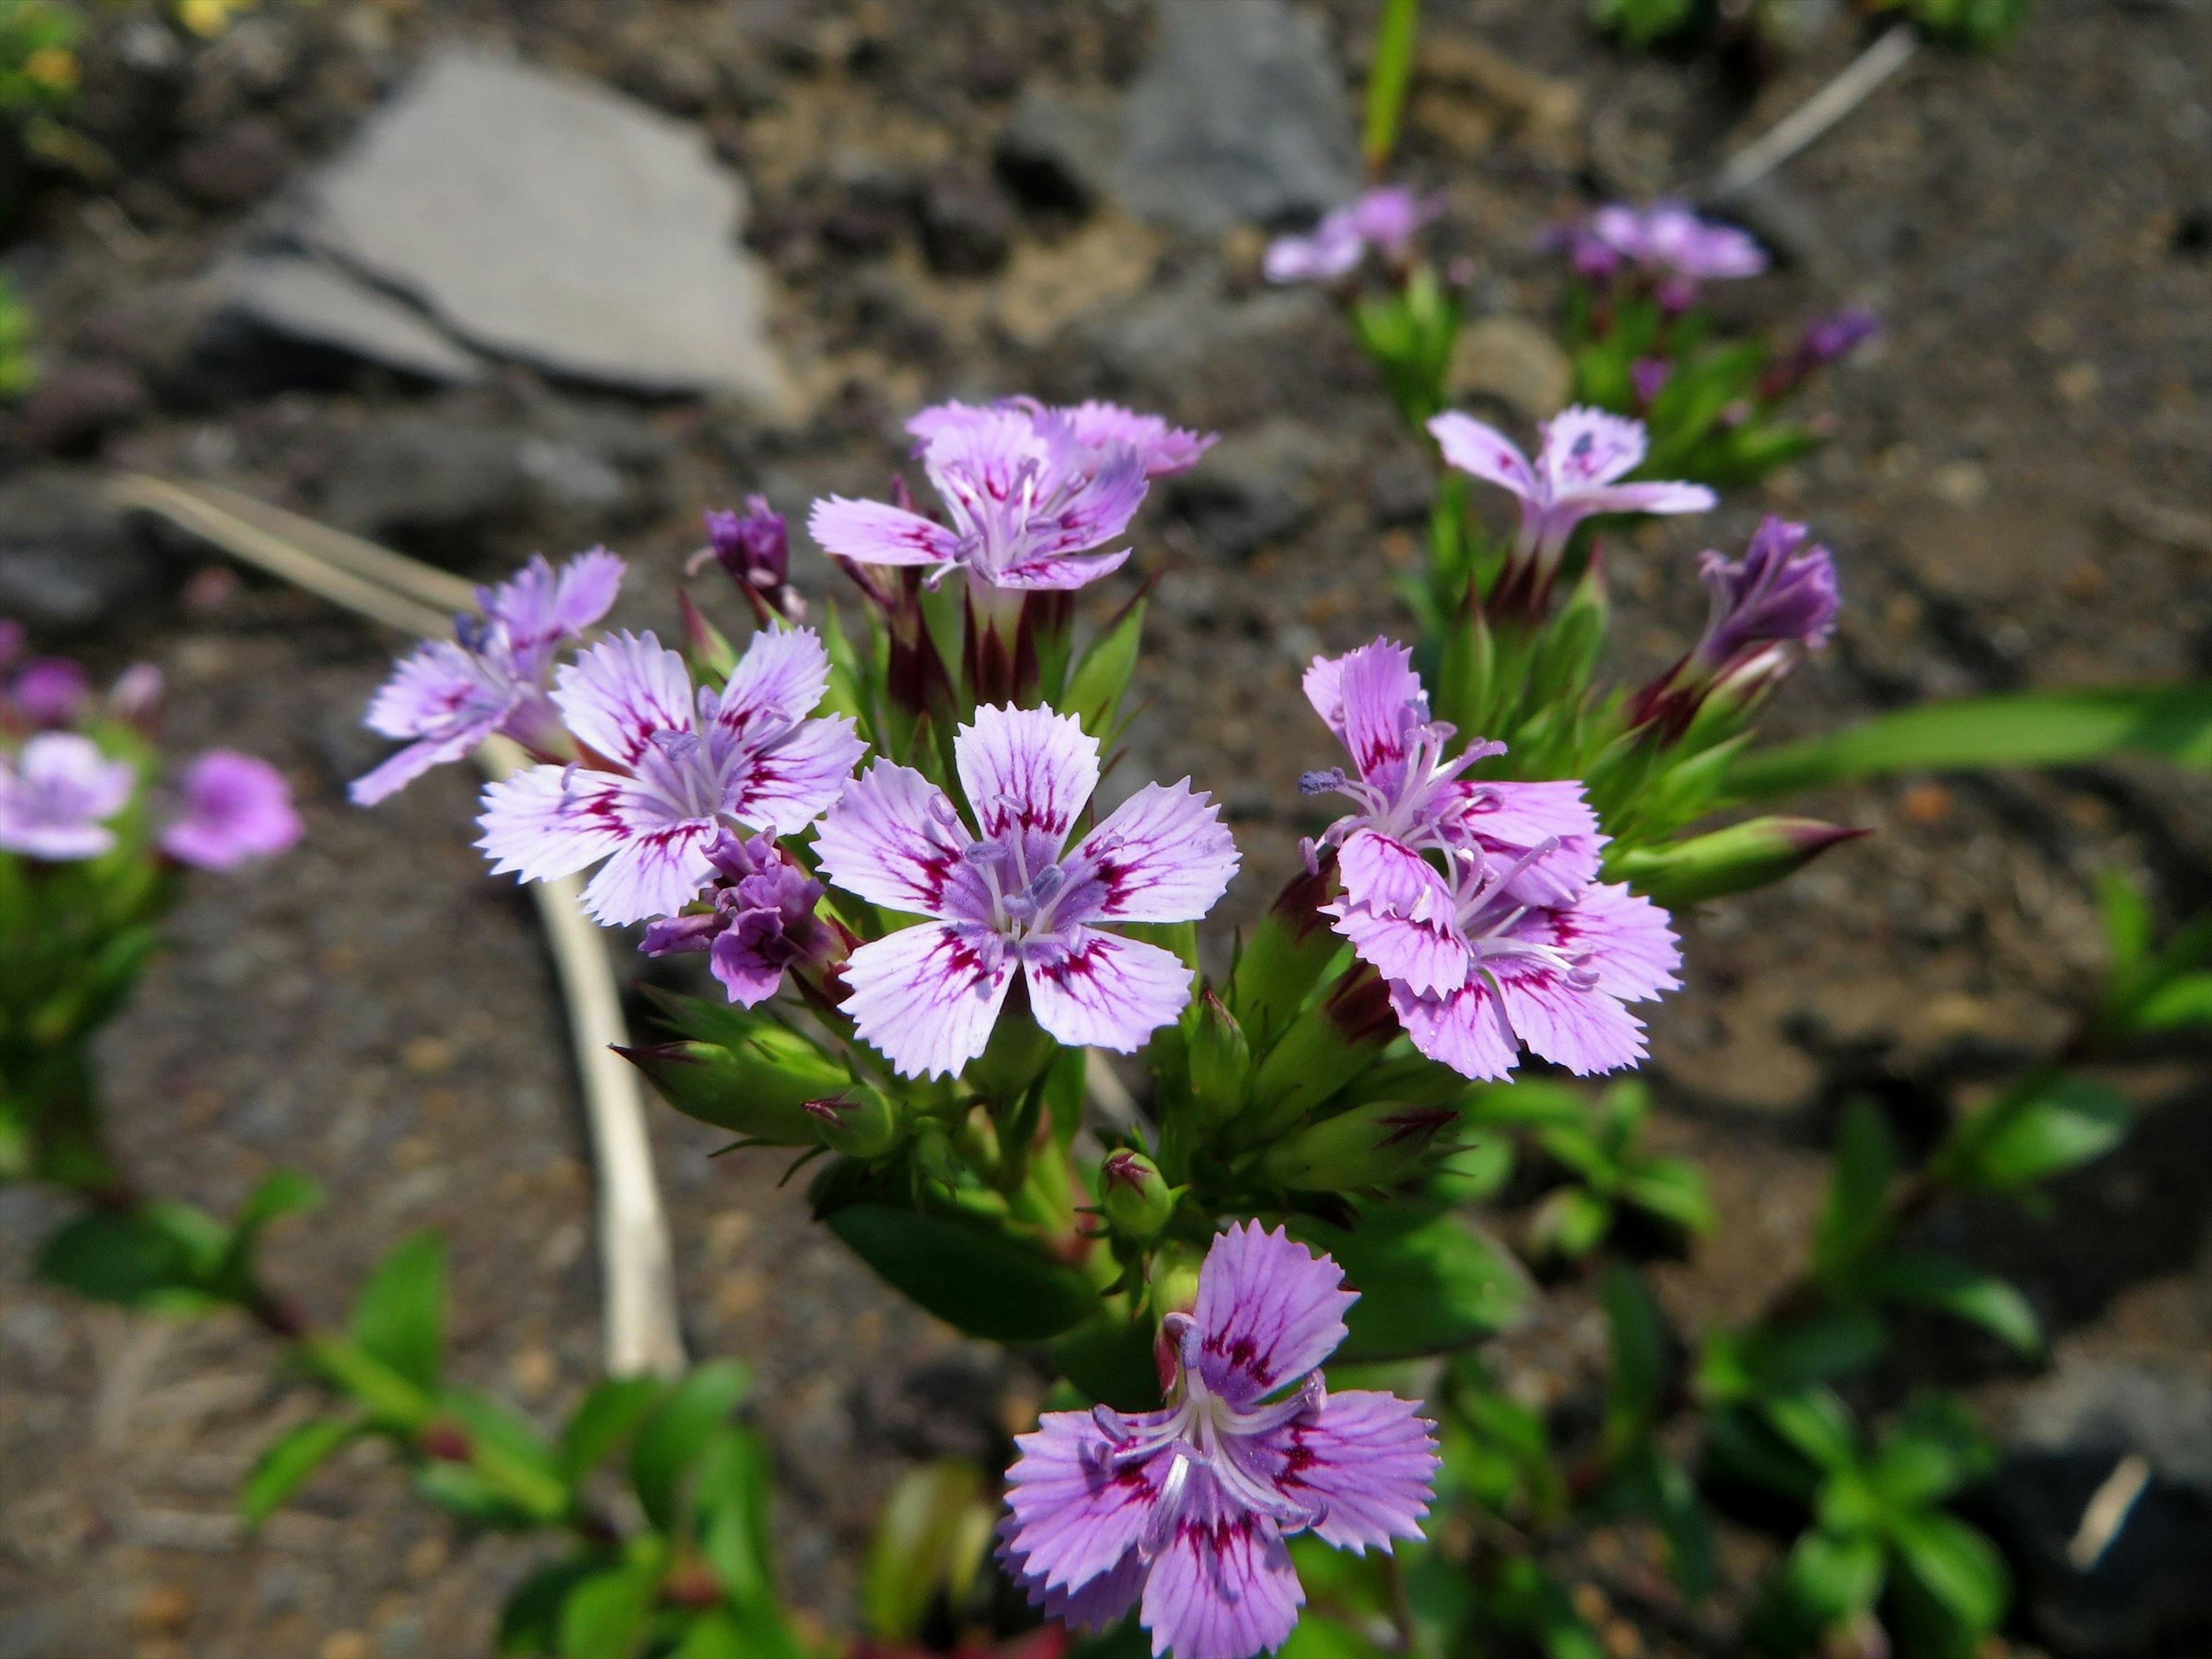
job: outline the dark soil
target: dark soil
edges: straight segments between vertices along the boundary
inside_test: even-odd
[[[0,416],[0,466],[40,465],[40,446],[215,477],[314,514],[361,483],[358,440],[404,417],[561,438],[607,460],[616,493],[486,499],[369,527],[477,575],[605,536],[642,567],[623,619],[660,626],[701,510],[759,489],[796,518],[816,493],[879,491],[913,407],[945,394],[1114,395],[1224,431],[1235,490],[1173,492],[1142,521],[1134,570],[1093,596],[1102,610],[1159,575],[1128,780],[1190,775],[1227,800],[1247,862],[1212,941],[1256,913],[1313,829],[1294,782],[1329,746],[1295,689],[1304,660],[1404,626],[1383,578],[1413,558],[1419,463],[1339,322],[1316,295],[1255,294],[1258,232],[1179,243],[1105,208],[1020,208],[994,180],[991,144],[1024,83],[1124,81],[1146,40],[1141,5],[547,3],[269,0],[153,96],[120,66],[118,24],[88,56],[88,120],[122,164],[110,185],[49,181],[25,207],[6,260],[43,313],[51,386],[87,364],[130,367],[143,398],[94,374],[80,413]],[[1820,392],[1835,442],[1702,524],[1669,523],[1613,550],[1620,644],[1636,669],[1662,665],[1701,616],[1692,552],[1739,544],[1762,510],[1808,519],[1838,556],[1850,603],[1837,647],[1777,700],[1771,728],[1793,734],[1925,694],[2205,672],[2212,632],[2211,17],[2200,6],[2050,0],[2001,58],[1926,53],[1788,173],[1761,225],[1796,257],[1784,272],[1720,297],[1726,311],[1779,325],[1850,300],[1881,309],[1887,337]],[[273,1272],[322,1317],[335,1317],[379,1253],[422,1227],[452,1244],[456,1371],[550,1420],[598,1374],[589,1172],[557,1004],[527,902],[471,851],[470,780],[445,775],[367,814],[341,788],[377,751],[356,723],[394,641],[177,546],[164,588],[102,617],[82,645],[104,666],[144,656],[168,675],[175,744],[234,744],[276,759],[306,799],[307,843],[265,872],[198,883],[139,1000],[103,1049],[115,1132],[145,1183],[220,1209],[280,1164],[325,1182],[327,1210],[274,1236]],[[778,333],[805,406],[783,422],[680,403],[647,405],[505,370],[486,388],[441,393],[300,353],[191,354],[191,279],[277,185],[336,149],[427,40],[453,33],[506,41],[702,121],[756,189],[754,240],[781,281]],[[1751,1313],[1802,1261],[1840,1105],[1871,1094],[1913,1138],[2008,1066],[2053,1044],[2098,967],[2093,872],[2144,872],[2169,917],[2212,899],[2212,785],[2118,765],[2052,778],[1912,781],[1842,793],[1812,809],[1878,831],[1778,892],[1711,906],[1690,927],[1688,987],[1655,1020],[1659,1142],[1706,1163],[1724,1225],[1659,1284],[1685,1328]],[[374,1450],[347,1455],[254,1539],[230,1520],[236,1483],[260,1447],[314,1407],[252,1329],[96,1312],[33,1284],[25,1262],[59,1207],[0,1192],[0,1659],[176,1656],[425,1659],[478,1652],[533,1547],[456,1532]],[[653,1121],[694,1352],[745,1359],[782,1468],[781,1551],[792,1595],[827,1626],[850,1627],[857,1563],[877,1498],[915,1455],[995,1456],[1035,1402],[1032,1376],[908,1311],[811,1224],[767,1156],[708,1160],[716,1138],[657,1107]],[[1431,0],[1431,44],[1498,53],[1488,89],[1419,96],[1405,170],[1452,198],[1441,241],[1470,258],[1478,311],[1544,320],[1558,282],[1532,237],[1595,191],[1644,195],[1691,184],[1843,64],[1855,41],[1838,28],[1753,94],[1711,65],[1604,50],[1564,0]],[[2150,1112],[2136,1146],[2068,1185],[2052,1214],[1939,1218],[1947,1234],[2019,1277],[2073,1352],[2202,1360],[2212,1328],[2202,1068],[2186,1051],[2126,1080]],[[1585,1387],[1602,1334],[1572,1286],[1507,1351],[1528,1389],[1562,1399]],[[2003,1405],[2003,1365],[1936,1333],[1925,1357]],[[1353,65],[1373,7],[1341,3],[1328,15]]]

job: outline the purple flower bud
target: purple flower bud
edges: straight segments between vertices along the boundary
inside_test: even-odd
[[[1823,366],[1836,362],[1880,333],[1882,326],[1879,317],[1869,308],[1856,306],[1815,322],[1806,330],[1802,350],[1813,366]]]
[[[787,526],[784,516],[775,512],[764,496],[756,494],[747,496],[745,513],[709,510],[704,516],[710,544],[699,558],[713,557],[727,572],[765,623],[769,611],[793,621],[804,617],[805,603],[788,583],[789,551]]]
[[[650,923],[640,949],[649,956],[708,951],[711,969],[733,1003],[751,1006],[775,994],[787,969],[819,973],[840,953],[841,942],[836,930],[816,913],[824,890],[769,836],[745,840],[725,832],[707,854],[718,874],[710,909],[662,919]]]
[[[1647,409],[1659,396],[1673,376],[1674,364],[1665,358],[1646,357],[1637,361],[1632,367],[1630,373],[1632,389],[1639,404]]]
[[[12,688],[12,699],[17,712],[26,723],[38,728],[56,728],[71,725],[83,711],[90,697],[90,680],[85,671],[75,660],[50,657],[27,664],[18,675]]]

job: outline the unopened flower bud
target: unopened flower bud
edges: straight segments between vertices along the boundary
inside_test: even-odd
[[[747,498],[745,513],[711,510],[704,515],[710,543],[704,552],[720,563],[754,605],[796,621],[804,612],[804,604],[788,585],[788,538],[787,520],[772,508],[766,498],[757,494]]]
[[[1202,994],[1194,1011],[1194,1024],[1188,1042],[1191,1092],[1208,1122],[1225,1121],[1241,1108],[1249,1091],[1251,1064],[1249,1045],[1238,1021],[1209,988]]]
[[[1100,1170],[1101,1206],[1109,1221],[1118,1231],[1139,1241],[1157,1236],[1172,1217],[1176,1206],[1175,1194],[1154,1162],[1141,1152],[1122,1148],[1108,1156]]]
[[[1291,1189],[1313,1191],[1354,1191],[1391,1184],[1415,1172],[1431,1158],[1437,1139],[1459,1121],[1457,1111],[1448,1106],[1423,1107],[1385,1101],[1369,1103],[1308,1127],[1272,1148],[1262,1163],[1267,1177]]]
[[[860,1084],[839,1095],[805,1102],[803,1108],[813,1123],[817,1135],[828,1149],[851,1158],[871,1159],[886,1155],[897,1144],[900,1135],[899,1116],[893,1103],[878,1090]]]
[[[687,1115],[769,1146],[808,1146],[819,1142],[816,1121],[805,1109],[806,1103],[837,1093],[852,1085],[846,1069],[827,1060],[807,1040],[779,1028],[768,1027],[732,1047],[693,1040],[617,1049],[647,1075],[671,1105]]]
[[[425,1455],[437,1461],[465,1464],[473,1455],[470,1437],[462,1426],[448,1419],[441,1419],[428,1425],[421,1432],[417,1443]]]
[[[1633,848],[1618,859],[1612,871],[1655,902],[1670,908],[1705,899],[1771,885],[1796,872],[1828,848],[1869,832],[1808,818],[1766,816],[1672,843]]]

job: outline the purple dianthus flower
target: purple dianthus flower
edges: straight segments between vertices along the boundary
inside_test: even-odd
[[[1302,1531],[1358,1554],[1421,1535],[1438,1462],[1432,1428],[1414,1403],[1379,1390],[1328,1391],[1318,1368],[1346,1337],[1344,1312],[1357,1299],[1334,1260],[1254,1221],[1217,1235],[1201,1267],[1195,1309],[1162,1322],[1164,1409],[1127,1415],[1109,1409],[1045,1413],[1010,1469],[1000,1555],[1034,1603],[1073,1626],[1103,1629],[1135,1606],[1157,1654],[1183,1659],[1243,1659],[1281,1646],[1294,1627],[1305,1595],[1284,1540]]]
[[[1036,1023],[1064,1044],[1132,1051],[1179,1013],[1189,999],[1191,971],[1170,951],[1103,931],[1102,923],[1196,921],[1218,900],[1237,866],[1237,854],[1209,798],[1182,783],[1143,787],[1068,852],[1066,842],[1100,778],[1099,745],[1074,717],[1049,709],[982,706],[954,738],[955,767],[977,827],[972,831],[945,794],[915,769],[881,760],[845,791],[817,833],[820,866],[830,882],[878,905],[931,919],[854,948],[843,975],[858,1035],[884,1053],[903,1076],[955,1074],[983,1051],[1019,969]]]
[[[67,658],[46,658],[33,661],[19,672],[10,689],[9,700],[21,720],[33,728],[58,728],[71,726],[83,712],[91,698],[91,681],[83,667]]]
[[[1370,248],[1377,249],[1394,262],[1404,260],[1419,231],[1443,211],[1441,198],[1423,198],[1405,186],[1377,186],[1323,216],[1310,234],[1279,236],[1271,242],[1263,255],[1262,273],[1269,283],[1331,282],[1356,269]]]
[[[809,718],[828,687],[828,654],[811,629],[757,633],[721,690],[693,686],[684,659],[650,634],[613,635],[559,671],[551,696],[589,763],[538,765],[489,786],[483,799],[481,847],[495,859],[494,871],[532,880],[555,879],[606,860],[582,894],[586,909],[608,926],[672,915],[691,902],[716,872],[710,853],[730,827],[791,835],[807,826],[835,801],[865,747],[848,717]]]
[[[249,860],[281,854],[299,841],[303,830],[284,776],[264,761],[229,750],[215,750],[200,756],[186,771],[181,785],[181,811],[159,837],[161,850],[178,861],[202,868],[228,870]]]
[[[804,602],[789,584],[788,528],[784,516],[775,512],[765,497],[756,493],[747,497],[745,513],[710,510],[704,514],[709,544],[687,568],[687,572],[707,557],[719,562],[766,622],[769,611],[794,622],[804,618]]]
[[[1567,248],[1579,274],[1595,279],[1609,276],[1624,265],[1632,266],[1650,282],[1662,306],[1679,312],[1694,302],[1698,285],[1703,281],[1755,276],[1768,269],[1768,257],[1755,239],[1737,228],[1703,217],[1680,203],[1662,202],[1643,210],[1620,204],[1604,207],[1553,238],[1553,245]]]
[[[622,559],[597,548],[569,561],[557,574],[542,556],[536,556],[507,583],[477,591],[481,616],[455,618],[455,641],[427,642],[401,661],[370,704],[364,723],[384,736],[412,741],[349,787],[349,797],[356,805],[374,805],[439,764],[458,760],[495,732],[507,735],[537,755],[550,754],[559,740],[559,725],[546,693],[557,652],[605,616],[614,602],[625,570]]]
[[[649,956],[707,951],[712,974],[723,984],[731,1002],[751,1007],[775,994],[791,968],[819,969],[842,951],[840,933],[817,913],[825,890],[770,836],[746,839],[726,832],[707,854],[716,877],[710,910],[653,921],[640,948]]]
[[[1540,595],[1547,589],[1576,527],[1591,515],[1619,513],[1676,514],[1708,511],[1718,500],[1711,489],[1689,483],[1620,482],[1641,465],[1649,448],[1646,430],[1642,422],[1588,407],[1572,407],[1542,424],[1542,446],[1534,465],[1514,442],[1490,426],[1457,411],[1439,414],[1427,423],[1448,465],[1509,490],[1521,501],[1521,528],[1512,557],[1498,579],[1497,592]]]
[[[15,757],[0,754],[0,851],[17,852],[46,861],[70,861],[98,857],[114,848],[117,837],[106,823],[124,809],[135,790],[137,775],[129,762],[108,758],[90,738],[76,733],[48,732],[32,736]]]

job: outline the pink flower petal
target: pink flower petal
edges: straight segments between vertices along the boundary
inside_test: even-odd
[[[1031,869],[1056,860],[1076,817],[1095,791],[1100,773],[1098,742],[1083,731],[1079,719],[1049,709],[986,706],[976,708],[973,724],[958,729],[953,744],[960,782],[983,838],[994,841],[1017,830],[1031,843]]]
[[[1043,1413],[1036,1431],[1016,1437],[1018,1456],[1007,1473],[1007,1501],[1012,1523],[1006,1538],[1009,1565],[1020,1576],[1051,1590],[1074,1592],[1121,1567],[1137,1547],[1156,1508],[1170,1452],[1115,1468],[1109,1459],[1109,1444],[1087,1411]],[[1139,1425],[1164,1419],[1164,1413],[1134,1418]]]
[[[855,733],[851,718],[843,715],[802,721],[797,729],[753,759],[738,791],[726,810],[748,826],[780,835],[794,835],[830,809],[840,798],[867,745]]]
[[[493,858],[493,873],[514,873],[526,880],[546,880],[575,873],[623,846],[627,835],[616,816],[618,799],[628,781],[617,774],[550,765],[536,766],[489,784],[483,792],[478,823],[484,833],[476,844]]]
[[[985,1049],[1012,981],[1015,958],[980,932],[931,922],[858,946],[846,964],[843,976],[851,991],[842,1010],[854,1019],[858,1035],[884,1054],[900,1074],[913,1077],[955,1074]]]
[[[1418,993],[1443,993],[1465,982],[1470,952],[1456,926],[1455,897],[1441,875],[1409,847],[1364,829],[1349,836],[1340,850],[1339,868],[1345,889],[1344,900],[1323,909],[1336,918],[1335,931],[1352,942],[1357,953],[1387,979],[1403,982]]]
[[[1642,1023],[1613,998],[1599,990],[1578,990],[1552,974],[1500,974],[1500,988],[1508,1017],[1522,1042],[1534,1052],[1580,1077],[1633,1066],[1647,1055]]]
[[[625,766],[635,766],[657,732],[690,732],[694,727],[693,693],[688,668],[678,652],[663,647],[653,633],[617,634],[598,644],[558,672],[553,697],[574,737],[595,751]]]
[[[823,872],[830,882],[873,903],[932,916],[979,918],[988,914],[988,895],[981,896],[981,908],[957,901],[974,884],[961,852],[973,839],[942,791],[914,769],[879,760],[861,777],[849,784],[817,829],[815,844]]]
[[[714,875],[708,851],[723,831],[712,819],[686,819],[632,833],[585,887],[581,898],[584,909],[604,925],[618,926],[674,914],[697,897]]]
[[[719,695],[718,722],[733,732],[748,732],[808,716],[820,703],[829,684],[830,662],[818,635],[811,629],[773,629],[756,633]]]
[[[1426,697],[1420,679],[1413,669],[1411,650],[1395,642],[1379,640],[1340,659],[1335,685],[1340,713],[1332,725],[1345,742],[1362,777],[1393,788],[1406,757],[1407,728],[1417,718],[1425,720]]]
[[[1501,1029],[1497,1002],[1480,979],[1447,994],[1422,996],[1401,986],[1391,986],[1392,1007],[1416,1049],[1425,1056],[1476,1080],[1502,1080],[1510,1075],[1518,1062],[1518,1045]]]
[[[1537,464],[1551,500],[1562,501],[1580,495],[1625,476],[1642,463],[1648,447],[1647,433],[1640,422],[1585,405],[1565,409],[1543,425],[1543,443]]]
[[[1180,921],[1201,918],[1220,897],[1238,867],[1239,856],[1230,833],[1219,822],[1218,808],[1206,794],[1191,792],[1188,777],[1173,786],[1146,785],[1086,836],[1064,862],[1067,887],[1055,906],[1056,915],[1071,921]]]
[[[229,869],[250,860],[283,853],[299,840],[303,830],[283,775],[263,760],[228,750],[215,750],[200,756],[188,769],[182,784],[184,813],[164,830],[160,842],[164,851],[185,863],[204,868]]]
[[[1419,1538],[1439,1461],[1431,1425],[1420,1417],[1417,1405],[1386,1392],[1359,1390],[1329,1393],[1319,1416],[1296,1421],[1280,1432],[1288,1453],[1275,1484],[1292,1497],[1309,1496],[1325,1507],[1326,1514],[1313,1529],[1326,1543],[1364,1553],[1368,1547],[1388,1548],[1394,1539]]]
[[[953,532],[919,514],[881,502],[833,496],[815,501],[809,515],[809,532],[827,552],[860,562],[880,565],[943,565],[957,562],[960,541]]]
[[[1275,1524],[1263,1517],[1235,1509],[1220,1498],[1214,1477],[1202,1470],[1193,1470],[1190,1498],[1171,1541],[1154,1562],[1141,1600],[1141,1621],[1152,1635],[1153,1655],[1182,1659],[1247,1659],[1279,1647],[1288,1638],[1306,1597]]]
[[[1255,1221],[1231,1227],[1217,1237],[1202,1266],[1194,1319],[1205,1341],[1199,1368],[1208,1387],[1235,1406],[1245,1406],[1297,1382],[1322,1364],[1347,1334],[1342,1315],[1358,1296],[1343,1289],[1343,1271],[1329,1256],[1317,1256],[1280,1228],[1267,1233]]]
[[[1698,484],[1682,483],[1618,483],[1592,489],[1581,494],[1578,504],[1589,512],[1676,514],[1709,511],[1717,504],[1718,497],[1713,490]]]
[[[1024,962],[1033,1015],[1046,1031],[1070,1048],[1095,1046],[1127,1054],[1140,1048],[1154,1030],[1175,1020],[1189,1000],[1192,973],[1178,957],[1158,946],[1078,927],[1064,940],[1035,941],[1024,948]]]
[[[1535,472],[1519,447],[1496,429],[1464,414],[1449,411],[1433,416],[1427,424],[1449,465],[1504,488],[1526,501],[1536,501],[1543,493]]]

